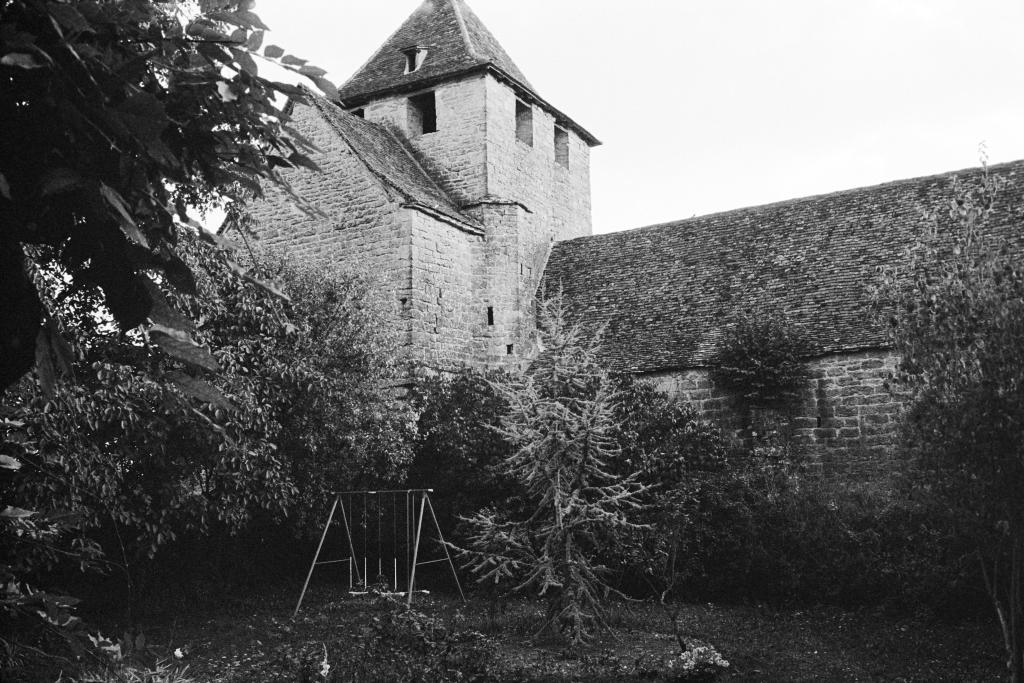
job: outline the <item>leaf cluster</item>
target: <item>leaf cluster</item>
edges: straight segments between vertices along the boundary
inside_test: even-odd
[[[508,405],[494,386],[511,380],[508,375],[499,371],[484,372],[466,369],[449,376],[420,377],[413,387],[411,401],[418,416],[413,452],[406,483],[409,488],[433,488],[435,493],[433,500],[446,539],[459,538],[458,518],[472,513],[486,506],[510,506],[518,498],[519,488],[502,470],[502,464],[512,451],[506,440],[497,437],[495,432]]]
[[[711,363],[711,376],[714,382],[751,407],[784,407],[798,400],[809,376],[805,359],[814,351],[804,331],[779,312],[761,306],[738,319],[726,329]]]
[[[914,395],[906,433],[922,457],[924,466],[938,474],[935,484],[949,485],[947,492],[971,508],[984,508],[997,519],[1024,521],[1024,507],[1018,493],[1024,482],[1024,334],[1024,264],[1019,245],[1005,236],[1020,231],[1005,202],[999,202],[1003,181],[986,171],[978,183],[955,181],[948,204],[925,215],[924,228],[915,243],[908,248],[906,270],[883,270],[875,302],[888,316],[891,338],[902,356],[900,378]],[[1006,220],[1012,229],[1008,232],[993,229]]]
[[[0,326],[0,386],[6,388],[35,363],[48,390],[57,374],[70,370],[74,357],[65,326],[29,272],[37,266],[58,266],[76,291],[95,293],[123,331],[148,323],[154,339],[165,352],[201,367],[217,368],[216,362],[195,343],[154,282],[194,295],[196,278],[178,250],[179,235],[188,228],[217,242],[190,218],[188,208],[261,193],[260,179],[274,179],[277,167],[314,166],[306,154],[312,147],[288,126],[288,115],[275,101],[280,94],[302,98],[303,90],[260,76],[256,59],[270,60],[312,78],[330,94],[335,91],[319,70],[271,45],[259,53],[266,27],[251,10],[251,0],[205,2],[197,12],[178,2],[76,0],[9,0],[0,7],[0,118],[5,124],[0,143],[0,293],[6,303]]]

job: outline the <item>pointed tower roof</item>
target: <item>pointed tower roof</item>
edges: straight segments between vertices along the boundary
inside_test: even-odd
[[[339,96],[345,107],[356,107],[376,97],[429,87],[443,81],[480,72],[490,72],[507,83],[523,96],[549,109],[561,121],[572,128],[590,145],[601,144],[594,136],[542,99],[496,39],[463,0],[426,0],[402,25],[339,90]],[[422,62],[415,70],[407,70],[410,51],[420,51]]]

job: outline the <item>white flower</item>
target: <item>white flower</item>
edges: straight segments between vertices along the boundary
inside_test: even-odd
[[[324,657],[321,663],[320,676],[326,679],[330,673],[331,667],[328,661],[328,657],[325,643],[323,645],[324,653]]]
[[[176,648],[173,654],[174,658],[177,659],[181,659],[185,656],[181,648]]]

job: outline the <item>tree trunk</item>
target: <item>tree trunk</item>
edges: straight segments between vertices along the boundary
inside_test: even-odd
[[[25,269],[25,257],[20,245],[8,242],[0,242],[0,309],[3,313],[0,317],[0,394],[32,368],[35,358],[35,346],[41,323],[42,307],[35,288]]]

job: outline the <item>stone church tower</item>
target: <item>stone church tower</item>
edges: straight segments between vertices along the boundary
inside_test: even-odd
[[[591,235],[589,152],[599,141],[537,93],[493,36],[462,0],[426,0],[340,90],[340,103],[320,99],[294,109],[295,126],[321,150],[314,158],[323,173],[294,170],[284,176],[296,193],[316,210],[317,217],[299,210],[294,196],[268,188],[268,200],[253,209],[259,238],[305,260],[370,271],[394,297],[396,329],[408,360],[442,372],[463,366],[496,367],[516,363],[529,339],[533,320],[532,303],[553,242]]]
[[[731,397],[714,383],[709,370],[728,326],[768,303],[806,331],[814,356],[806,358],[812,379],[785,427],[796,441],[819,451],[829,467],[888,472],[904,400],[889,381],[899,361],[870,298],[879,267],[907,268],[907,248],[920,234],[922,210],[949,205],[951,174],[909,179],[599,235],[591,235],[589,152],[599,141],[541,97],[463,0],[427,0],[340,90],[340,102],[316,98],[294,109],[294,126],[321,150],[314,158],[323,172],[292,169],[285,175],[294,193],[268,188],[267,200],[252,208],[260,239],[308,262],[372,273],[395,306],[391,320],[407,361],[441,372],[464,367],[515,367],[530,356],[535,294],[561,291],[566,306],[587,331],[602,332],[602,361],[613,371],[643,377],[734,431],[744,426]],[[1024,254],[1024,160],[987,168],[956,173],[968,185],[990,172],[1007,182],[989,229]]]

